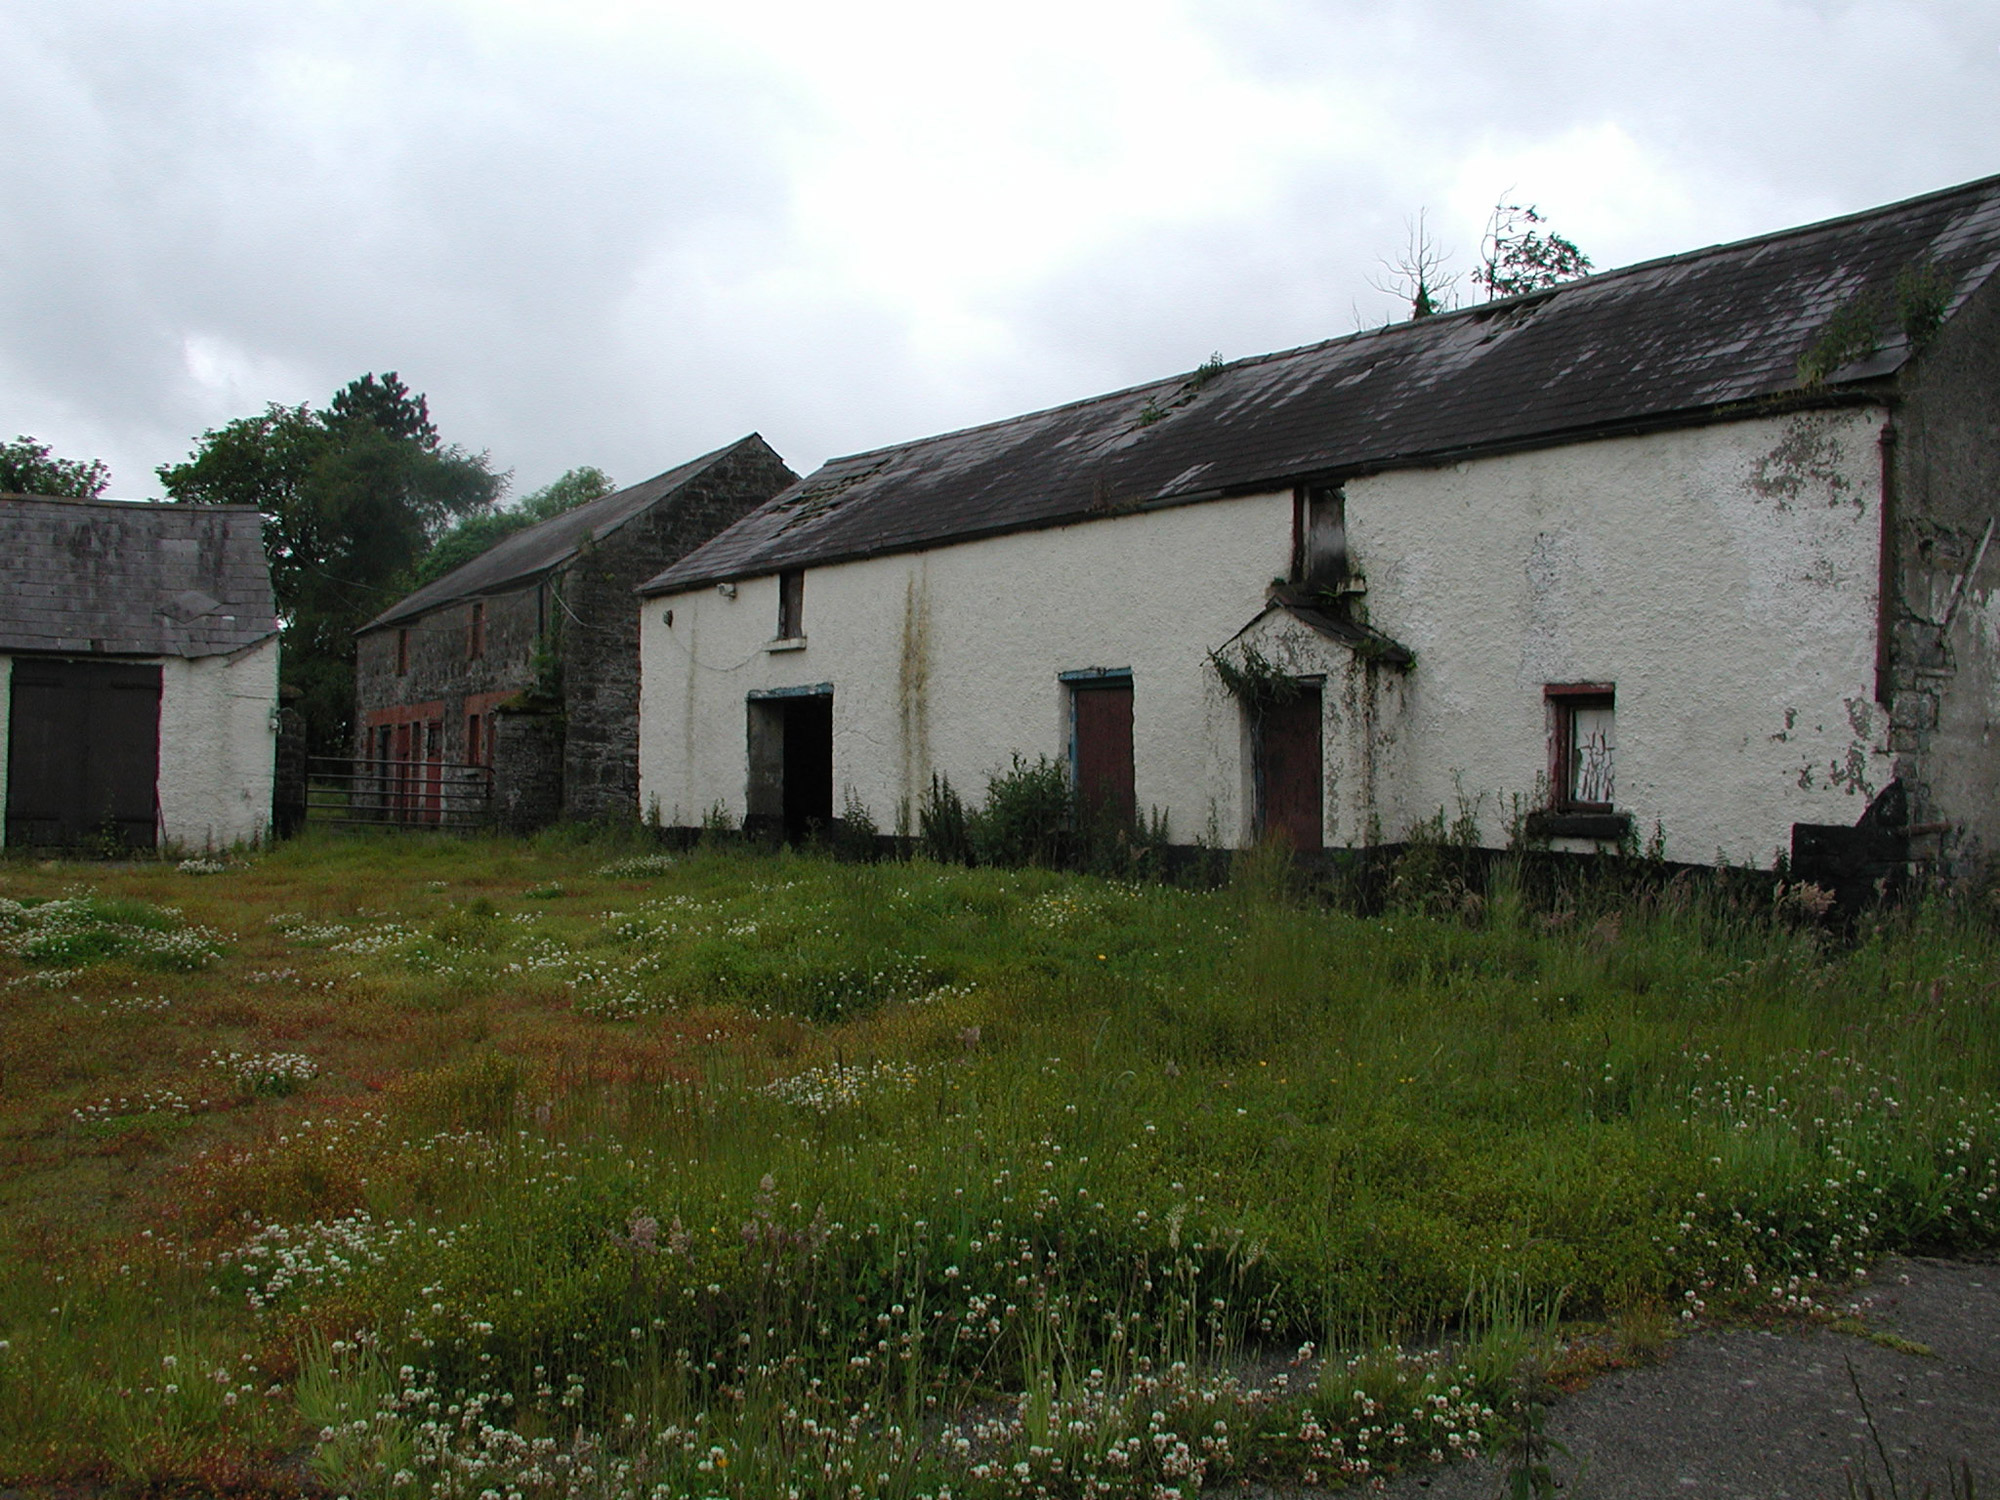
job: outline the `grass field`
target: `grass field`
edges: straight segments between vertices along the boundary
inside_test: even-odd
[[[1338,1485],[1505,1441],[1523,1359],[1559,1314],[1607,1330],[1594,1358],[1618,1358],[1696,1317],[1808,1315],[1880,1252],[2000,1247],[2000,948],[1989,913],[1938,903],[1881,920],[1846,942],[1680,881],[1620,904],[1533,910],[1504,877],[1472,917],[1352,916],[1298,898],[1273,860],[1249,858],[1226,890],[1194,892],[1059,874],[712,851],[671,858],[638,843],[312,838],[206,873],[172,866],[0,863],[0,1481],[19,1487],[88,1480],[116,1491],[404,1496],[1160,1496],[1243,1480]]]

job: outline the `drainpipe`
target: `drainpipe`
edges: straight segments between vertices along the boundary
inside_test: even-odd
[[[1893,710],[1894,686],[1894,645],[1895,605],[1899,587],[1897,540],[1898,511],[1896,477],[1896,448],[1898,435],[1893,417],[1885,418],[1879,437],[1880,477],[1877,622],[1874,699],[1882,707]]]

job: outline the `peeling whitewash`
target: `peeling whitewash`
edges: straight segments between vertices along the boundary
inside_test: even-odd
[[[670,824],[692,825],[717,808],[740,820],[747,800],[746,695],[832,683],[836,800],[853,791],[885,828],[911,817],[933,770],[973,797],[1011,755],[1068,754],[1068,695],[1057,674],[1094,668],[1131,669],[1137,806],[1166,811],[1177,843],[1215,832],[1232,844],[1255,837],[1249,732],[1207,660],[1238,636],[1291,673],[1323,677],[1324,825],[1329,846],[1399,840],[1415,822],[1471,799],[1486,843],[1503,843],[1512,798],[1532,807],[1550,768],[1548,683],[1616,684],[1617,804],[1643,841],[1660,825],[1670,859],[1767,863],[1797,822],[1851,823],[1889,777],[1886,717],[1875,704],[1880,411],[1853,409],[1749,419],[1354,478],[1345,485],[1347,534],[1369,624],[1415,652],[1410,670],[1365,661],[1281,611],[1264,614],[1267,587],[1291,565],[1291,492],[1181,506],[807,570],[803,648],[771,650],[779,606],[774,576],[645,600],[642,609],[641,806]]]
[[[162,657],[157,794],[161,845],[206,851],[262,841],[269,834],[276,758],[279,639],[274,635],[235,654],[190,659]],[[0,789],[6,786],[6,753],[11,695],[12,658],[0,656]]]

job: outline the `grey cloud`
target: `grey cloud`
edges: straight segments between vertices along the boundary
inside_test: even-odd
[[[200,27],[119,6],[43,8],[1,40],[37,86],[0,101],[10,136],[34,145],[0,165],[7,200],[44,205],[28,222],[16,217],[0,262],[0,300],[6,308],[5,384],[156,438],[234,414],[210,409],[183,371],[182,338],[197,333],[298,370],[300,387],[263,393],[273,399],[316,399],[364,368],[396,368],[434,395],[446,428],[513,462],[519,438],[587,460],[610,434],[590,417],[623,396],[600,378],[621,293],[658,246],[737,220],[777,225],[786,203],[764,119],[785,103],[757,97],[755,79],[630,68],[587,52],[493,50],[463,27],[392,5],[303,9],[205,6]],[[118,491],[142,488],[145,460],[118,453]],[[310,98],[313,68],[331,64],[327,97]],[[654,458],[629,449],[615,459],[634,474]]]
[[[0,221],[0,425],[113,461],[116,493],[139,494],[201,427],[276,400],[318,400],[361,370],[395,368],[430,396],[442,427],[533,485],[580,461],[633,480],[757,427],[801,468],[829,455],[1007,414],[1191,366],[1216,347],[1232,357],[1329,337],[1395,311],[1368,283],[1417,207],[1444,208],[1474,152],[1497,157],[1615,123],[1689,200],[1580,237],[1603,264],[1621,263],[1885,201],[2000,169],[2000,14],[1959,4],[1693,0],[1637,5],[1237,0],[1193,13],[1211,47],[1250,81],[1358,104],[1379,123],[1369,140],[1312,143],[1254,213],[1132,225],[1021,289],[988,292],[972,311],[1009,331],[1000,348],[939,354],[909,310],[841,283],[799,228],[795,173],[820,124],[809,99],[748,58],[611,46],[586,34],[524,36],[465,11],[405,3],[136,5],[129,0],[19,0],[0,15],[11,85],[0,97],[0,190],[17,209]],[[188,377],[183,350],[190,335],[241,354],[244,387],[221,395]],[[1157,127],[1161,152],[1205,129],[1203,99]],[[1469,265],[1478,226],[1438,217],[1439,231]],[[924,212],[926,183],[903,183],[883,210]],[[1546,184],[1499,181],[1490,188],[1548,200]],[[1078,80],[1115,59],[1077,59]]]

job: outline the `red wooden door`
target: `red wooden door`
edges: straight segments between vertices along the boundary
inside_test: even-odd
[[[1133,694],[1129,680],[1103,685],[1077,686],[1073,693],[1076,786],[1080,813],[1087,822],[1103,821],[1129,828],[1137,818],[1133,753]]]
[[[1282,834],[1296,851],[1316,851],[1323,848],[1323,777],[1320,687],[1302,683],[1295,697],[1265,709],[1257,731],[1257,781],[1260,799],[1260,829],[1267,834]]]

